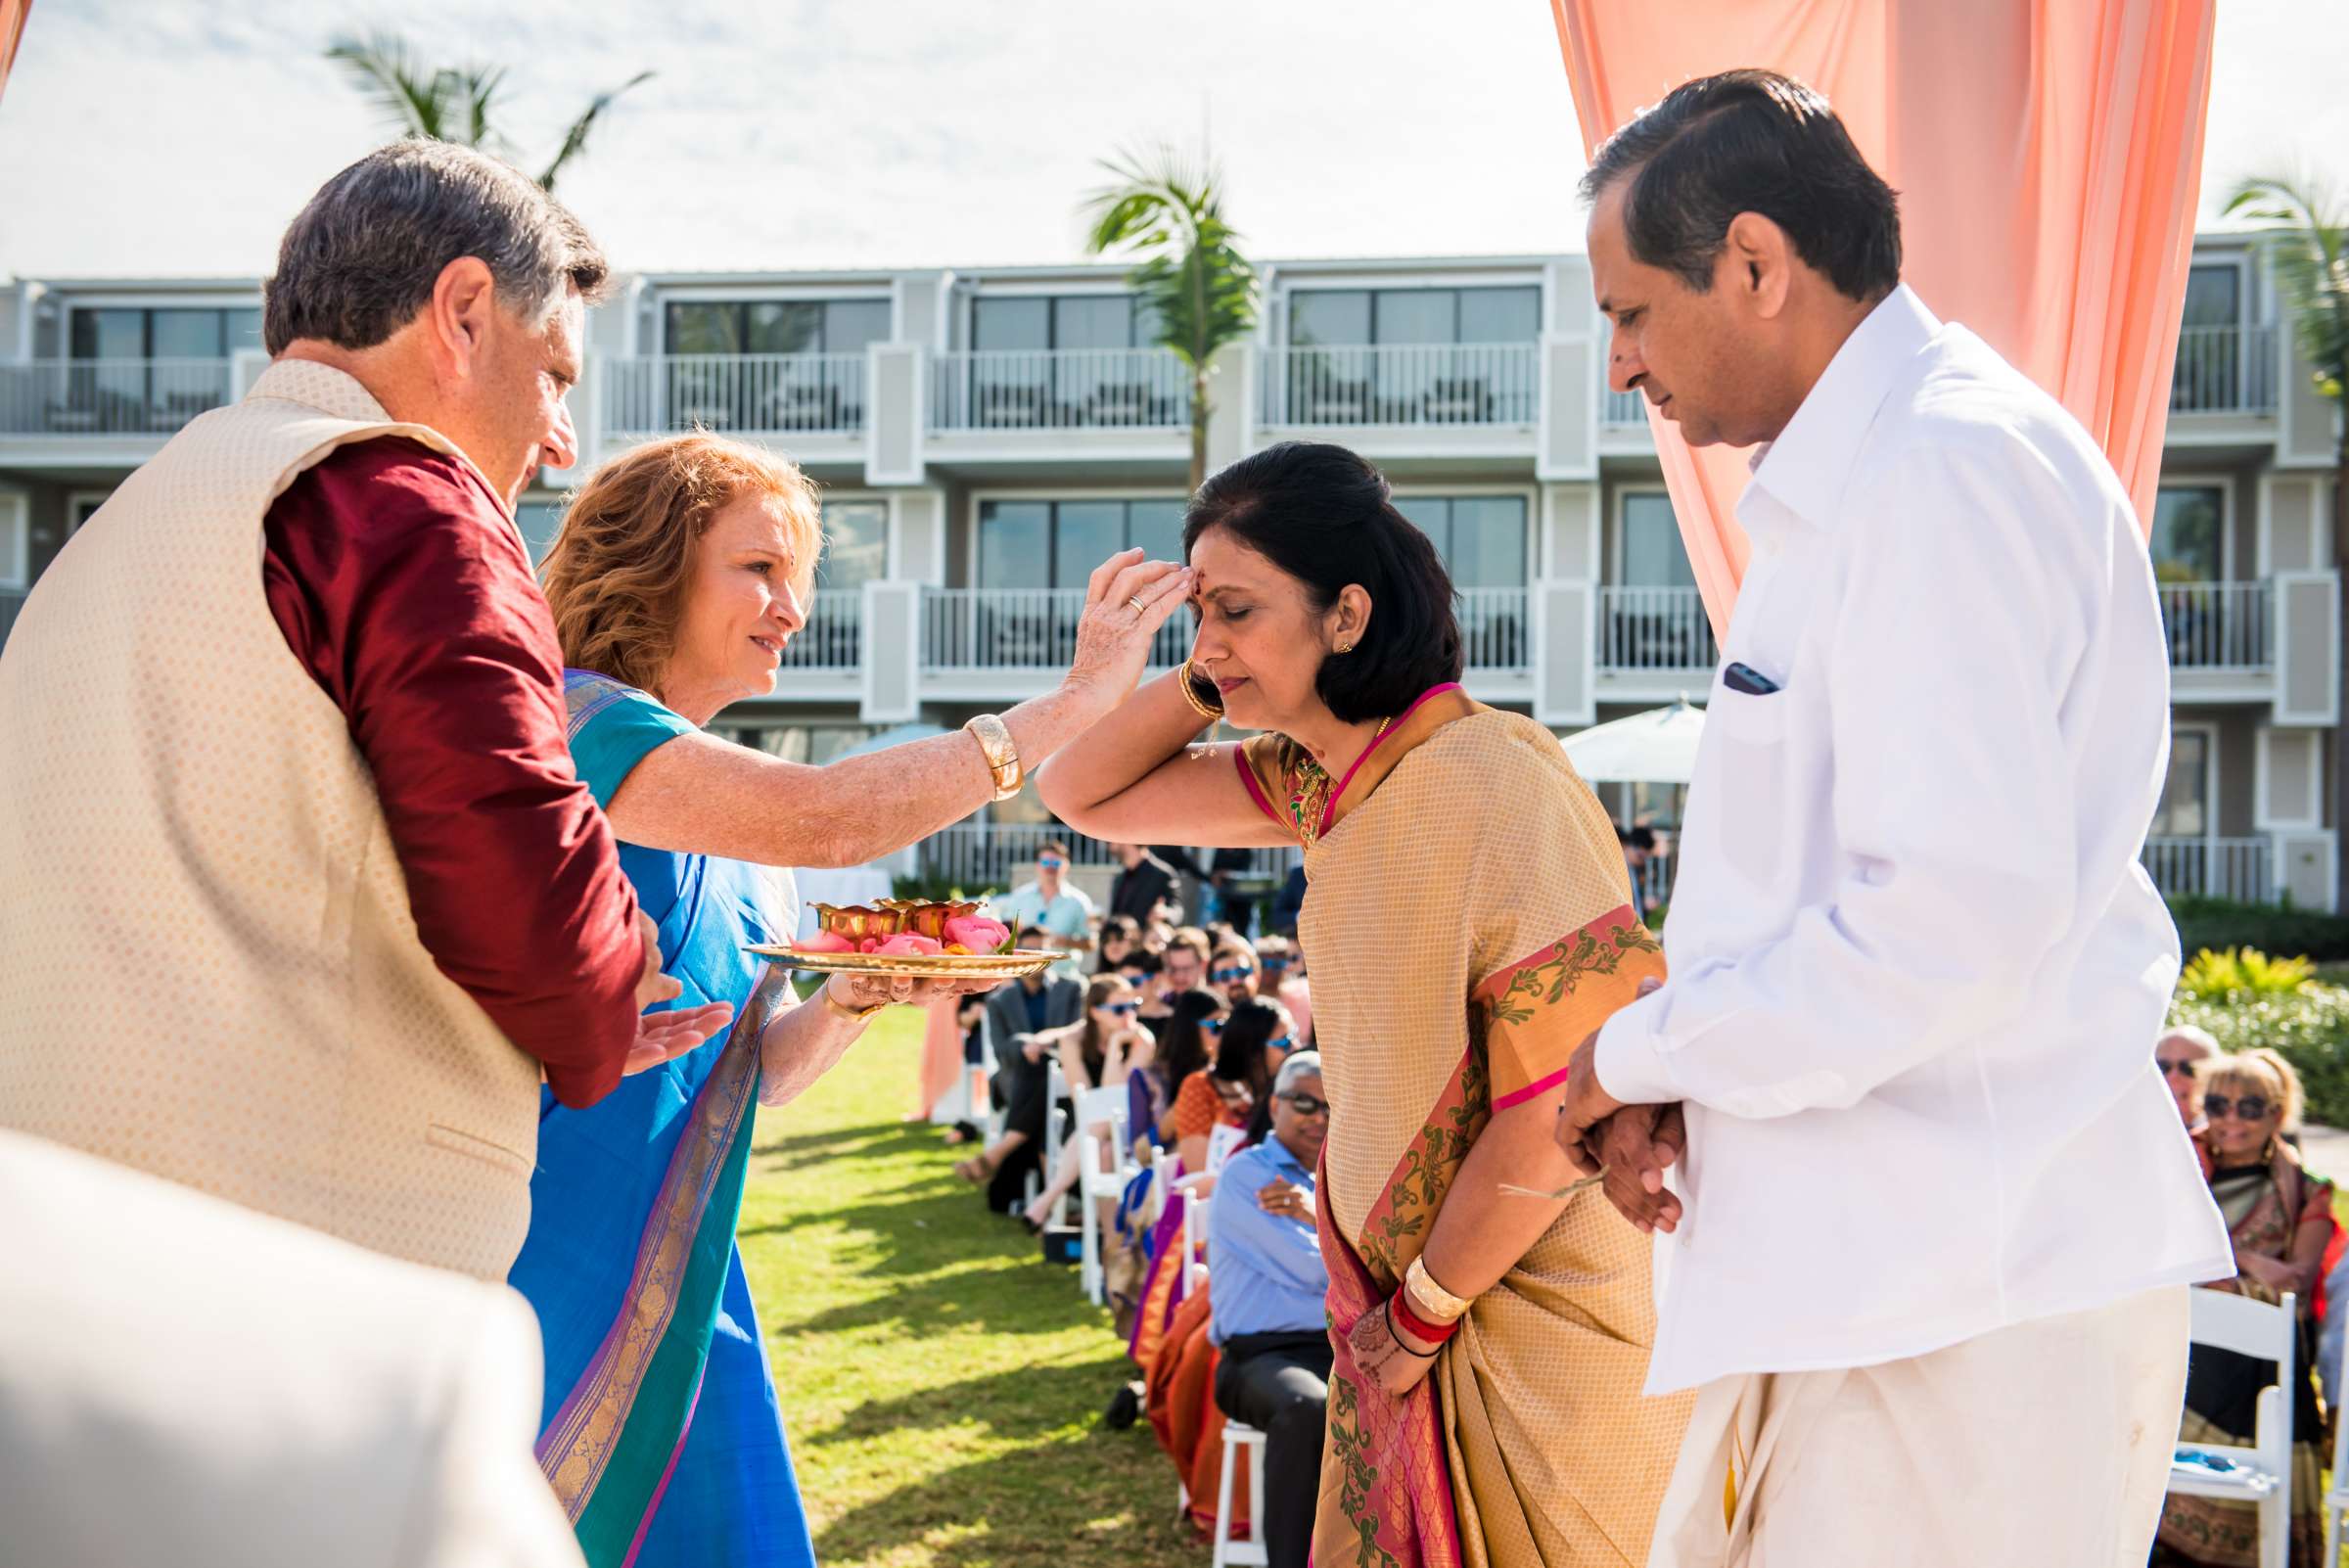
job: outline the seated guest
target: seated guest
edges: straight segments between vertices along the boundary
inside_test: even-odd
[[[2300,1327],[2290,1398],[2294,1428],[2291,1561],[2297,1568],[2322,1560],[2321,1468],[2325,1423],[2314,1381],[2314,1312],[2323,1263],[2335,1231],[2331,1183],[2305,1169],[2286,1135],[2298,1129],[2303,1093],[2296,1071],[2275,1051],[2261,1048],[2203,1060],[2198,1070],[2212,1192],[2229,1225],[2238,1270],[2235,1278],[2209,1286],[2274,1304],[2286,1292],[2296,1294]],[[2212,1347],[2195,1346],[2190,1357],[2179,1444],[2250,1444],[2255,1436],[2257,1397],[2275,1378],[2275,1364]],[[2172,1496],[2165,1501],[2155,1560],[2219,1568],[2258,1562],[2259,1532],[2254,1504]]]
[[[1059,977],[1055,969],[998,989],[988,997],[985,1028],[998,1065],[990,1088],[991,1098],[1005,1113],[1003,1133],[983,1151],[958,1163],[953,1169],[964,1180],[987,1186],[989,1208],[1006,1213],[1016,1205],[1028,1173],[1040,1169],[1040,1150],[1050,1107],[1048,1064],[1053,1052],[1048,1033],[1079,1021],[1083,1010],[1084,985],[1078,980]],[[1043,933],[1033,925],[1020,929],[1019,946],[1038,945]]]
[[[1311,997],[1301,950],[1287,936],[1267,936],[1256,945],[1261,972],[1259,990],[1278,1000],[1290,1015],[1299,1048],[1313,1048]]]
[[[1329,1119],[1316,1053],[1302,1052],[1284,1061],[1272,1091],[1269,1137],[1231,1156],[1219,1179],[1207,1222],[1213,1339],[1222,1353],[1214,1383],[1217,1403],[1226,1415],[1266,1432],[1265,1497],[1251,1500],[1261,1510],[1270,1568],[1305,1568],[1318,1496],[1327,1386],[1332,1358],[1323,1303],[1328,1283],[1316,1234],[1316,1170]]]
[[[2188,1129],[2198,1133],[2204,1129],[2197,1064],[2221,1055],[2217,1040],[2205,1031],[2188,1024],[2167,1029],[2155,1043],[2155,1062]]]
[[[1307,878],[1301,861],[1290,867],[1275,898],[1269,919],[1273,930],[1292,939],[1296,937],[1302,907],[1308,889]]]
[[[1159,1046],[1150,1061],[1128,1075],[1128,1126],[1135,1154],[1176,1141],[1169,1117],[1176,1090],[1187,1077],[1209,1063],[1213,1052],[1204,1024],[1227,1011],[1221,995],[1202,988],[1194,988],[1162,999],[1166,1016],[1153,1021],[1145,1010],[1136,1018],[1156,1036]]]
[[[1140,947],[1140,925],[1130,916],[1112,914],[1103,920],[1096,937],[1096,953],[1095,974],[1116,973],[1126,957]]]
[[[1159,977],[1164,969],[1160,952],[1137,943],[1115,966],[1116,972],[1134,987],[1139,1004],[1138,1016],[1147,1026],[1155,1013],[1162,1018],[1168,1010],[1162,997]]]
[[[1248,1103],[1248,1114],[1243,1126],[1243,1143],[1254,1144],[1269,1134],[1273,1085],[1280,1067],[1298,1047],[1294,1022],[1285,1009],[1275,1002],[1261,999],[1233,1009],[1226,1022],[1218,1049],[1217,1076],[1222,1082],[1242,1084]]]
[[[1124,916],[1141,925],[1154,919],[1163,902],[1169,899],[1176,884],[1174,868],[1139,845],[1114,844],[1110,846],[1122,868],[1111,885],[1110,913]]]
[[[1007,923],[1039,929],[1039,946],[1062,949],[1068,955],[1052,967],[1054,976],[1082,982],[1084,976],[1082,954],[1093,945],[1092,926],[1096,910],[1088,896],[1065,880],[1072,853],[1066,842],[1051,839],[1038,850],[1036,878],[993,901],[995,917]]]
[[[1042,1036],[1058,1058],[1067,1094],[1073,1098],[1096,1088],[1125,1087],[1134,1067],[1146,1066],[1156,1053],[1156,1038],[1134,1020],[1139,1003],[1130,987],[1119,975],[1096,976],[1087,989],[1083,1020]],[[1040,1192],[1026,1208],[1023,1216],[1031,1229],[1041,1229],[1069,1190],[1077,1184],[1081,1172],[1081,1134],[1088,1130],[1104,1140],[1104,1153],[1113,1168],[1123,1153],[1108,1145],[1109,1124],[1104,1121],[1075,1130],[1063,1145],[1057,1167]]]
[[[1235,931],[1227,931],[1219,937],[1215,946],[1210,978],[1215,987],[1223,992],[1232,1006],[1237,1007],[1257,998],[1259,988],[1259,965],[1255,946]]]
[[[1161,989],[1164,999],[1171,1005],[1174,997],[1206,984],[1212,948],[1204,933],[1194,928],[1176,928],[1161,949],[1162,968]]]
[[[1219,1083],[1217,1073],[1221,1035],[1230,1010],[1220,992],[1204,989],[1176,998],[1177,1023],[1174,1040],[1166,1049],[1170,1101],[1159,1123],[1162,1141],[1174,1145],[1184,1173],[1205,1172],[1211,1132],[1220,1125],[1243,1127],[1252,1106],[1244,1087]]]

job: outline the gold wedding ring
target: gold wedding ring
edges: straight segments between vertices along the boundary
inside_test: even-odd
[[[1145,605],[1138,595],[1129,597],[1127,603],[1134,609],[1139,615],[1145,612]]]

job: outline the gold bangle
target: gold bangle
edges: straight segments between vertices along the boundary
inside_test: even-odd
[[[1224,710],[1221,702],[1211,705],[1200,696],[1192,681],[1192,661],[1186,660],[1176,672],[1178,687],[1185,700],[1194,711],[1212,724],[1224,716]]]
[[[1000,717],[991,714],[983,714],[970,718],[963,727],[979,743],[995,786],[994,801],[1006,800],[1018,793],[1024,779],[1024,768],[1009,730]]]
[[[886,1001],[861,1009],[851,1007],[832,994],[828,978],[819,991],[823,1003],[837,1013],[861,1025],[892,1004]]]
[[[1423,1257],[1415,1257],[1405,1271],[1405,1285],[1411,1293],[1413,1301],[1429,1309],[1422,1315],[1439,1324],[1450,1323],[1464,1315],[1473,1304],[1471,1300],[1453,1295],[1435,1282],[1426,1268]]]

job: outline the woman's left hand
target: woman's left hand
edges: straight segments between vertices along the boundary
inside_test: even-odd
[[[1358,1366],[1395,1401],[1405,1399],[1427,1376],[1434,1366],[1436,1347],[1409,1338],[1406,1331],[1392,1323],[1391,1311],[1384,1303],[1362,1314],[1348,1338]]]

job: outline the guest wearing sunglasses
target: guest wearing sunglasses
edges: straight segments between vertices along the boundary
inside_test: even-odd
[[[1088,896],[1065,880],[1072,856],[1067,843],[1056,839],[1045,842],[1038,853],[1036,878],[992,901],[995,916],[1006,923],[1035,924],[1047,934],[1047,945],[1065,950],[1069,955],[1052,966],[1053,975],[1080,981],[1085,979],[1081,955],[1094,946],[1091,931],[1096,909]]]
[[[1246,939],[1233,933],[1226,933],[1216,944],[1210,976],[1211,983],[1224,993],[1232,1006],[1236,1008],[1258,999],[1260,965],[1256,949]]]
[[[1096,977],[1087,989],[1085,1016],[1080,1022],[1042,1037],[1049,1049],[1056,1053],[1073,1111],[1075,1098],[1095,1088],[1125,1085],[1133,1069],[1147,1065],[1156,1055],[1156,1038],[1138,1022],[1139,997],[1130,984],[1115,974]],[[1080,1133],[1089,1130],[1102,1139],[1104,1154],[1114,1159],[1106,1121],[1073,1132],[1065,1142],[1049,1181],[1022,1213],[1031,1229],[1040,1230],[1080,1177]]]
[[[2199,1133],[2205,1124],[2199,1101],[2200,1089],[2197,1082],[2198,1064],[2221,1055],[2216,1038],[2196,1026],[2183,1025],[2168,1029],[2155,1044],[2155,1062],[2188,1130]]]
[[[1328,1378],[1332,1362],[1324,1301],[1328,1282],[1316,1232],[1316,1176],[1329,1112],[1316,1053],[1301,1052],[1283,1062],[1269,1098],[1269,1136],[1230,1157],[1211,1201],[1207,1226],[1212,1292],[1210,1339],[1221,1349],[1215,1379],[1216,1402],[1227,1416],[1266,1432],[1264,1528],[1270,1568],[1305,1568],[1318,1495]]]
[[[2286,1292],[2296,1294],[2300,1329],[2292,1387],[2294,1445],[2290,1560],[2294,1568],[2311,1568],[2323,1559],[2320,1470],[2325,1427],[2313,1376],[2318,1281],[2335,1230],[2332,1184],[2305,1169],[2287,1135],[2299,1126],[2303,1089],[2294,1068],[2273,1049],[2203,1058],[2197,1067],[2211,1191],[2228,1224],[2237,1268],[2236,1277],[2207,1287],[2274,1304]],[[2275,1363],[2197,1345],[2189,1360],[2180,1444],[2248,1444],[2254,1439],[2258,1394],[2275,1379]],[[2165,1501],[2154,1561],[2215,1567],[2260,1561],[2258,1526],[2254,1505],[2174,1496]]]

